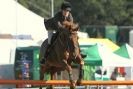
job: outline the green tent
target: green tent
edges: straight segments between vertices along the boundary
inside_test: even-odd
[[[86,59],[85,57],[84,60],[85,63],[84,68],[84,75],[83,79],[86,80],[94,80],[95,79],[94,76],[95,70],[95,66],[99,66],[102,65],[102,61],[99,54],[97,44],[93,45],[80,45],[80,47],[82,51],[82,53],[87,55]]]
[[[101,79],[105,80],[109,80],[109,77],[106,76],[106,78],[104,75],[102,79],[100,75],[100,77],[96,77],[95,74],[95,70],[96,72],[95,66],[102,66],[103,65],[102,62],[103,61],[101,57],[103,56],[101,55],[100,54],[100,48],[98,48],[102,46],[99,44],[93,44],[95,45],[90,45],[81,47],[82,51],[82,53],[87,55],[86,59],[85,57],[84,60],[85,63],[84,68],[84,78],[83,76],[84,80],[101,80]]]
[[[90,66],[129,66],[133,64],[130,60],[127,59],[129,58],[125,58],[113,53],[109,49],[104,46],[99,44],[94,44],[96,45],[88,45],[88,48],[86,44],[86,47],[81,47],[82,53],[86,54],[87,56],[88,57],[84,58],[85,65],[85,69],[84,69],[86,74],[84,75],[85,77],[90,75],[92,74],[90,74],[92,70],[90,72],[90,70],[92,67]],[[86,66],[87,66],[89,67],[87,68]],[[90,67],[91,67],[90,69],[89,66]],[[89,72],[87,72],[88,70]]]
[[[85,57],[84,59],[85,65],[96,66],[101,66],[102,65],[102,61],[99,53],[97,44],[89,46],[87,48],[82,50],[82,52],[82,53],[87,55],[86,59]],[[82,47],[80,48],[82,49]]]
[[[117,50],[113,52],[118,55],[123,57],[131,59],[130,58],[129,54],[128,45],[126,44],[123,45]]]
[[[130,60],[130,63],[133,63],[133,49],[131,46],[126,43],[124,44],[117,50],[113,52],[120,56],[124,57]],[[131,76],[131,79],[133,79],[133,77],[132,74],[133,75],[132,72],[133,74],[132,69],[133,71],[132,67],[133,69],[133,64],[130,66],[130,72],[129,73]],[[129,63],[129,65],[130,65],[130,64]],[[130,74],[130,73],[131,73],[131,74]]]

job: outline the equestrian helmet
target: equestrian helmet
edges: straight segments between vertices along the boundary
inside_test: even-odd
[[[61,9],[62,10],[66,10],[71,11],[71,4],[68,2],[64,2],[63,4],[62,2]]]

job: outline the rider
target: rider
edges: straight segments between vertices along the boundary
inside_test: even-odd
[[[60,29],[64,28],[63,24],[62,26],[63,22],[64,21],[73,22],[73,17],[71,13],[71,4],[68,2],[63,2],[61,6],[61,10],[55,14],[56,15],[52,18],[48,20],[52,22],[49,24],[48,25],[52,24],[51,25],[50,27],[52,28],[48,29],[46,25],[48,23],[44,22],[45,26],[48,31],[48,47],[47,47],[45,55],[47,56],[48,53],[51,45],[51,39],[53,35],[54,30],[57,31]],[[40,61],[43,63],[44,63],[45,60]]]
[[[66,28],[62,25],[64,21],[73,22],[73,18],[71,12],[70,14],[71,8],[71,4],[68,2],[64,2],[63,4],[62,2],[61,9],[61,10],[55,14],[55,15],[52,19],[51,17],[52,22],[51,20],[52,23],[50,24],[54,25],[50,27],[52,27],[51,30],[48,31],[48,45],[49,43],[48,49],[51,44],[51,39],[53,34],[53,30],[57,31],[61,29]]]

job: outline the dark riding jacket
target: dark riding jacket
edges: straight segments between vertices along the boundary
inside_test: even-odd
[[[56,30],[60,30],[58,29],[63,28],[62,22],[66,20],[66,21],[73,22],[73,18],[71,12],[68,17],[65,18],[62,14],[61,10],[60,12],[57,13],[54,18],[54,23],[56,28],[54,29]]]
[[[73,18],[71,12],[67,18],[66,18],[63,16],[61,11],[60,10],[57,14],[56,13],[54,17],[49,19],[46,21],[44,21],[45,26],[47,30],[51,29],[49,30],[54,30],[59,31],[59,29],[64,28],[62,24],[62,22],[66,20],[66,21],[73,22]]]

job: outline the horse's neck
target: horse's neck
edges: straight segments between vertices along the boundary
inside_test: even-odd
[[[65,22],[62,22],[63,26],[67,28],[67,29],[72,27],[72,22],[67,21],[63,21]]]

